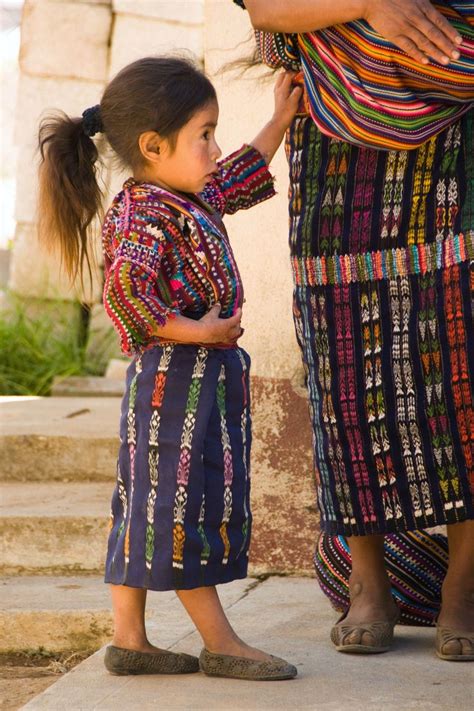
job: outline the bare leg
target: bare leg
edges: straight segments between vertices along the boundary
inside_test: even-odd
[[[145,609],[147,590],[125,586],[110,585],[111,590],[114,620],[114,635],[112,643],[115,647],[143,652],[153,653],[161,650],[151,645],[147,638],[145,626]]]
[[[385,568],[383,543],[385,538],[381,535],[368,535],[347,537],[352,559],[352,570],[349,581],[351,604],[345,621],[351,624],[360,624],[378,621],[388,621],[392,619],[396,606],[392,598],[389,579]],[[345,638],[345,644],[373,644],[372,634],[355,630]]]
[[[202,638],[205,648],[210,652],[219,654],[244,657],[255,660],[269,660],[270,656],[262,651],[249,646],[237,636],[224,612],[215,587],[203,587],[190,590],[183,590],[177,591],[177,595],[194,623]]]
[[[442,587],[442,607],[438,621],[440,625],[465,632],[474,632],[474,521],[471,520],[447,526],[449,549],[449,565],[447,574]],[[466,642],[452,641],[445,644],[446,652],[452,654],[461,654],[461,643],[465,646]]]

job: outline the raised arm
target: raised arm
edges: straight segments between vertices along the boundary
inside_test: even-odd
[[[415,59],[425,64],[431,58],[445,65],[451,60],[460,57],[457,47],[463,40],[442,14],[432,6],[430,0],[347,0],[337,2],[330,0],[244,0],[253,25],[257,29],[273,32],[301,33],[309,32],[340,23],[344,23],[363,18],[383,37]]]
[[[344,0],[344,3],[333,0],[281,0],[244,0],[245,6],[249,13],[254,28],[271,32],[308,32],[332,25],[351,21],[363,17],[367,0]]]

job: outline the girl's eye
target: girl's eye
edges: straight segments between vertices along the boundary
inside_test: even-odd
[[[203,134],[204,141],[205,140],[209,140],[210,136],[210,132],[209,131],[205,131]]]

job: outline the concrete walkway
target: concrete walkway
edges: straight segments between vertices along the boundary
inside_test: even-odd
[[[436,658],[433,651],[434,629],[397,627],[396,646],[391,653],[369,657],[337,654],[327,636],[336,616],[312,578],[271,578],[262,582],[250,579],[221,587],[221,595],[231,621],[246,641],[290,660],[298,666],[299,677],[292,681],[261,683],[209,678],[201,674],[179,676],[114,677],[105,672],[102,662],[103,650],[94,655],[22,708],[30,710],[91,711],[95,710],[206,711],[322,710],[327,711],[408,711],[412,709],[423,711],[465,711],[473,707],[473,665],[443,662]],[[198,654],[202,645],[173,593],[155,593],[149,628],[152,641],[172,649]]]

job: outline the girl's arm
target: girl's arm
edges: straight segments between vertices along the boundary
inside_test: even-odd
[[[286,130],[293,119],[298,107],[302,92],[302,88],[291,85],[295,73],[287,71],[278,75],[275,85],[274,93],[275,99],[275,108],[273,116],[254,139],[249,143],[259,151],[268,165],[282,141]]]
[[[349,22],[358,19],[365,19],[380,35],[394,44],[416,60],[426,64],[429,57],[443,64],[448,64],[451,58],[457,59],[459,55],[457,47],[463,40],[442,14],[432,6],[429,0],[327,0],[245,0],[245,6],[249,13],[253,26],[257,29],[273,32],[301,33],[309,32],[336,24]]]
[[[234,343],[242,333],[241,324],[242,312],[240,307],[233,316],[225,319],[218,318],[222,307],[216,303],[200,320],[194,320],[181,315],[176,315],[168,319],[165,325],[155,327],[154,334],[160,338],[188,344],[195,343],[199,344]]]
[[[198,320],[191,319],[182,315],[174,298],[172,287],[163,270],[161,261],[171,242],[181,231],[175,220],[168,219],[161,211],[150,208],[134,213],[126,226],[116,226],[120,222],[113,219],[113,210],[109,210],[104,229],[106,248],[106,275],[104,289],[104,306],[120,338],[123,352],[131,355],[155,337],[186,343],[233,343],[241,334],[240,322],[242,314],[239,308],[231,318],[219,319],[221,305],[215,304],[204,317]]]
[[[209,183],[201,194],[202,198],[222,214],[232,214],[242,209],[247,209],[272,197],[275,193],[272,176],[267,166],[284,137],[285,131],[296,113],[302,89],[291,85],[294,73],[284,72],[278,76],[275,86],[275,107],[272,119],[264,127],[251,143],[245,145],[220,162],[219,171],[214,180]]]

